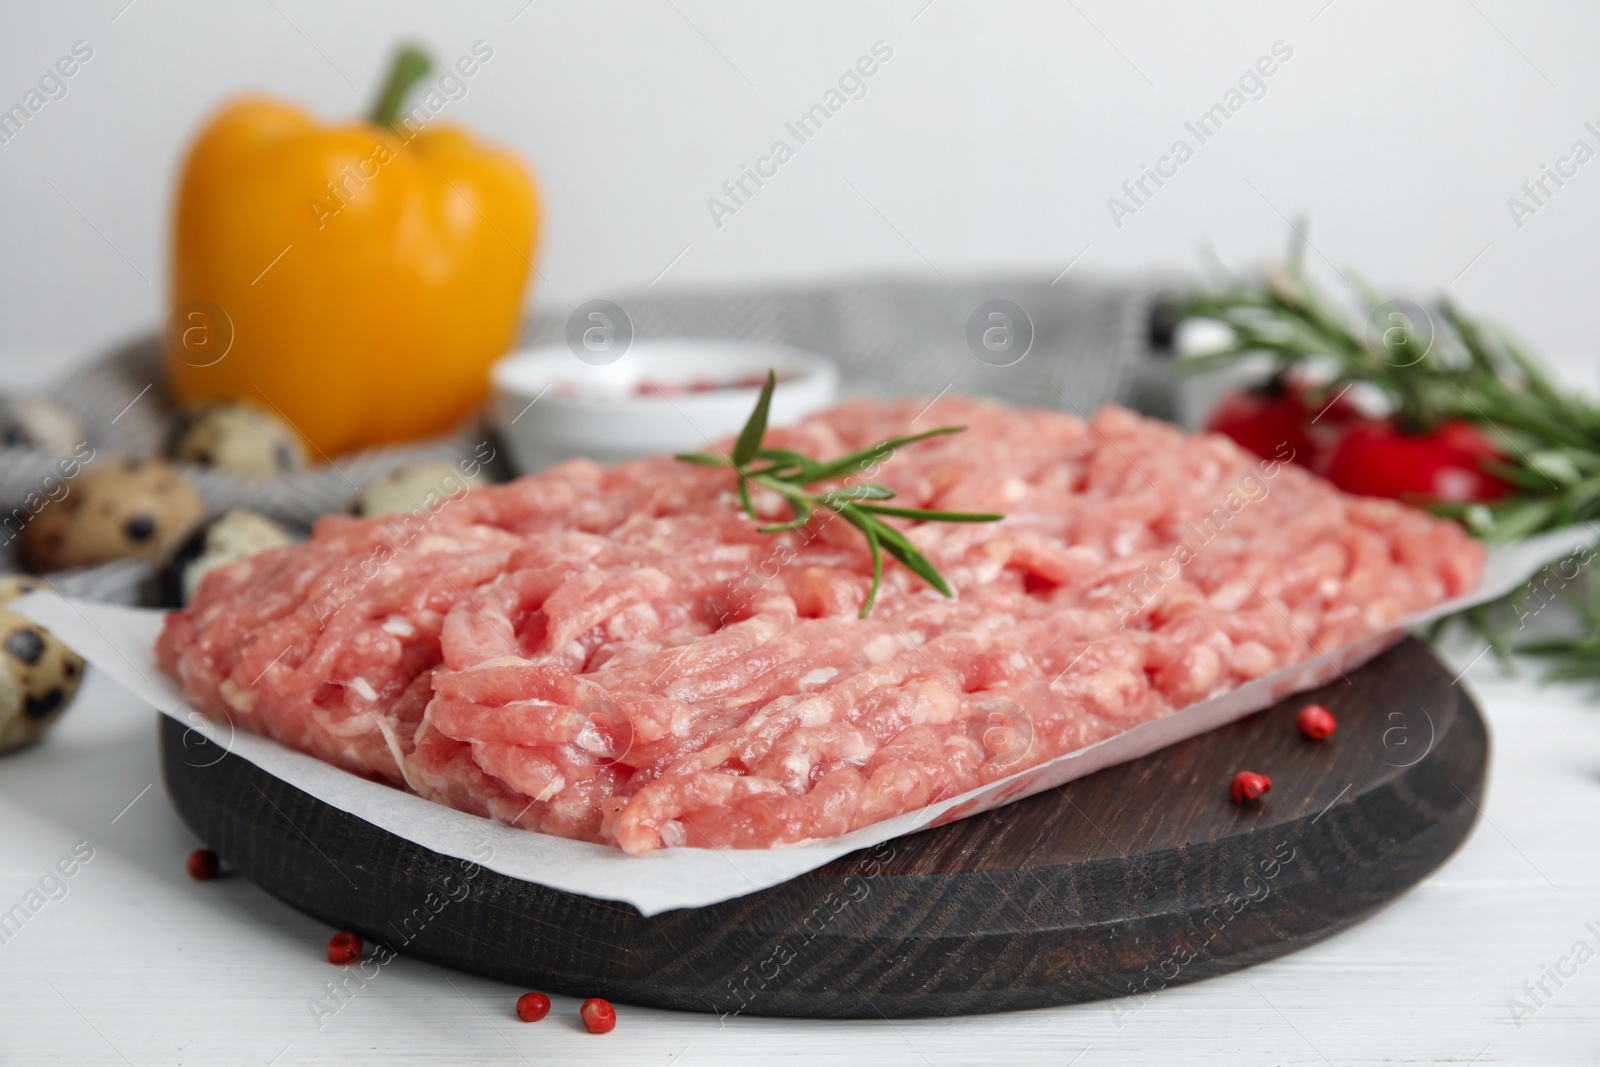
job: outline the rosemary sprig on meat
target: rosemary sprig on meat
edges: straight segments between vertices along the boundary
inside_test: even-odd
[[[736,440],[731,456],[701,452],[677,454],[676,459],[708,467],[730,468],[737,473],[741,509],[751,520],[760,521],[749,492],[753,485],[779,493],[792,512],[789,521],[762,525],[759,532],[773,534],[802,528],[818,509],[834,512],[859,529],[867,541],[873,566],[872,581],[858,617],[866,619],[874,604],[881,584],[884,552],[890,555],[946,597],[955,595],[941,574],[903,532],[882,520],[885,516],[927,521],[954,522],[991,522],[1003,519],[1001,514],[907,508],[884,503],[896,495],[885,485],[867,482],[815,489],[824,483],[840,483],[884,463],[898,448],[924,439],[960,432],[965,427],[945,426],[915,434],[892,438],[833,460],[819,461],[793,450],[762,447],[777,375],[770,370],[755,407]]]

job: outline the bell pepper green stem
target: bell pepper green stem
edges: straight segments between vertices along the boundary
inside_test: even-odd
[[[400,49],[396,54],[386,81],[370,116],[370,120],[377,125],[386,126],[400,133],[404,133],[398,123],[401,107],[407,94],[416,83],[426,76],[433,66],[427,54],[416,48],[407,46]]]

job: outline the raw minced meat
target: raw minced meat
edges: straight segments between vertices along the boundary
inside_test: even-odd
[[[320,519],[309,541],[232,564],[207,576],[190,606],[169,616],[157,652],[195,706],[343,767],[466,811],[555,835],[616,844],[634,854],[666,846],[756,847],[833,836],[1004,777],[1362,637],[1477,584],[1484,551],[1458,527],[1398,503],[1346,496],[1297,466],[1258,460],[1219,436],[1191,436],[1113,406],[1091,419],[962,399],[846,403],[767,438],[823,459],[938,424],[966,425],[966,433],[909,444],[871,473],[907,506],[1005,513],[994,524],[897,523],[957,590],[950,601],[892,561],[872,615],[857,619],[872,568],[861,533],[828,512],[794,533],[763,535],[738,510],[733,473],[656,457],[605,468],[580,460],[405,517]],[[756,497],[769,522],[788,517],[777,497]]]

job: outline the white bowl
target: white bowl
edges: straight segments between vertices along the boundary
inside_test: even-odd
[[[514,351],[494,366],[495,422],[517,473],[531,473],[579,455],[604,463],[653,454],[707,449],[711,441],[737,433],[752,411],[769,368],[780,376],[771,405],[770,425],[788,424],[835,402],[840,375],[834,364],[818,356],[779,346],[713,341],[672,340],[636,343],[615,362],[597,366],[580,360],[564,345]]]

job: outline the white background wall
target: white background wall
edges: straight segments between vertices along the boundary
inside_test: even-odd
[[[0,17],[0,106],[10,106],[77,40],[89,41],[95,56],[0,152],[0,381],[36,380],[159,321],[165,284],[171,190],[180,154],[197,125],[224,95],[256,87],[303,101],[328,117],[364,112],[396,40],[416,39],[447,60],[486,40],[495,55],[445,113],[517,148],[540,173],[548,210],[536,300],[568,304],[630,284],[790,278],[885,267],[935,277],[1005,267],[1094,272],[1194,266],[1205,242],[1229,263],[1261,259],[1283,247],[1287,215],[1309,211],[1316,266],[1354,264],[1376,281],[1416,294],[1448,287],[1467,305],[1498,316],[1590,378],[1600,160],[1590,162],[1518,229],[1505,201],[1581,138],[1600,149],[1585,120],[1600,122],[1600,5],[1499,0],[1257,0],[1224,4],[919,0],[739,4],[693,0],[335,3],[328,0],[115,0],[71,4],[7,1]],[[747,205],[717,228],[705,202],[881,39],[894,57]],[[1279,39],[1294,53],[1252,100],[1120,229],[1105,201],[1185,134],[1183,122],[1196,117]]]

